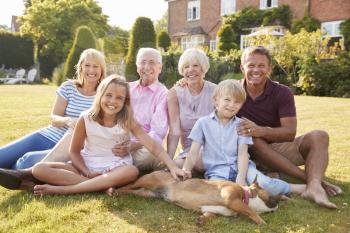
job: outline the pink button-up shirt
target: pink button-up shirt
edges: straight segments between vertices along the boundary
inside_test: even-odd
[[[140,85],[140,81],[139,80],[130,83],[131,106],[132,106],[135,118],[143,128],[146,133],[155,140],[161,144],[166,135],[168,130],[167,100],[167,88],[162,84],[158,81],[150,85],[145,87]]]

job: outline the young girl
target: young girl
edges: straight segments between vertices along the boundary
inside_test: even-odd
[[[253,144],[252,137],[245,137],[237,135],[237,126],[242,120],[235,116],[242,106],[245,100],[246,96],[245,90],[238,81],[232,80],[225,80],[218,84],[214,91],[214,99],[215,111],[208,116],[200,118],[195,124],[189,136],[192,140],[191,148],[183,168],[184,170],[191,171],[199,155],[201,146],[203,146],[203,161],[205,172],[205,178],[216,180],[230,180],[244,186],[249,185],[254,181],[255,177],[257,177],[258,184],[272,195],[287,194],[291,192],[301,194],[307,186],[303,184],[289,184],[281,180],[268,177],[257,170],[255,165],[249,158],[248,149],[248,145]]]
[[[33,169],[33,175],[38,179],[53,185],[36,185],[34,188],[34,194],[38,195],[51,194],[66,194],[90,192],[105,190],[111,187],[124,185],[133,181],[138,177],[138,169],[132,165],[132,158],[130,154],[122,157],[116,156],[112,153],[112,149],[116,142],[121,144],[129,139],[129,132],[136,136],[144,146],[167,165],[175,179],[177,175],[184,176],[186,173],[177,167],[160,145],[152,140],[142,129],[134,119],[130,103],[129,85],[125,80],[116,75],[112,75],[101,82],[98,88],[96,98],[92,107],[89,111],[83,113],[79,119],[74,132],[70,148],[71,163],[43,163],[36,165]]]

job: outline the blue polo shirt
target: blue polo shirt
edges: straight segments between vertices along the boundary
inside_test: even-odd
[[[253,144],[252,137],[246,137],[238,135],[237,130],[237,126],[242,120],[237,117],[232,118],[225,126],[220,122],[215,112],[214,112],[209,115],[198,119],[193,128],[189,136],[190,139],[199,143],[203,146],[203,162],[205,170],[205,178],[216,177],[222,177],[230,181],[230,172],[234,171],[237,172],[238,144],[246,144],[251,145]]]

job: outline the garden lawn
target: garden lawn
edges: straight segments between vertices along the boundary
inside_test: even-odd
[[[23,191],[11,191],[0,187],[0,232],[104,232],[187,232],[262,232],[286,232],[290,233],[337,232],[350,233],[350,144],[350,128],[350,99],[297,96],[296,101],[298,116],[298,134],[314,129],[322,129],[328,131],[330,136],[330,156],[329,167],[326,174],[328,180],[341,186],[345,193],[341,196],[330,199],[338,205],[338,210],[330,210],[321,208],[310,202],[294,195],[290,201],[280,203],[279,209],[275,213],[262,214],[262,218],[268,223],[263,226],[258,226],[245,217],[219,217],[211,219],[204,227],[197,227],[195,223],[198,214],[192,211],[186,210],[158,199],[144,198],[132,196],[109,197],[102,193],[65,196],[52,196],[36,197],[31,193]],[[8,86],[0,85],[0,146],[37,129],[48,125],[50,120],[49,116],[55,97],[56,86],[34,85]]]

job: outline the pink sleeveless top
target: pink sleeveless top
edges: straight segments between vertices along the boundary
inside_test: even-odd
[[[191,145],[191,141],[188,137],[195,123],[200,117],[208,115],[214,111],[214,105],[212,96],[215,88],[217,85],[208,81],[204,81],[204,85],[202,91],[198,95],[194,96],[192,95],[187,87],[176,86],[175,89],[179,104],[181,134],[180,138],[183,151],[186,152],[188,151]]]

